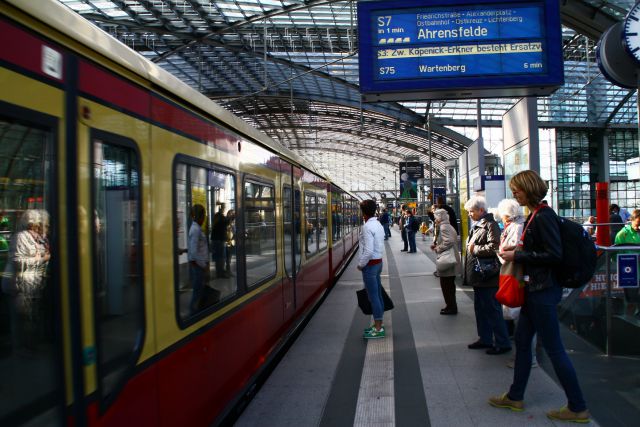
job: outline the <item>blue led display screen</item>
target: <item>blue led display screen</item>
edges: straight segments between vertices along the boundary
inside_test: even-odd
[[[446,90],[452,88],[480,89],[496,87],[500,88],[534,86],[536,91],[545,92],[545,87],[557,88],[563,81],[558,0],[547,0],[535,2],[494,1],[484,4],[477,1],[454,5],[449,1],[438,3],[421,1],[359,2],[360,82],[362,92],[408,91],[423,90]],[[495,96],[504,96],[504,91],[498,91]]]

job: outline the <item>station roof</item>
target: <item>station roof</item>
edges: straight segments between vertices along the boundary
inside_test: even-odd
[[[456,159],[473,141],[456,130],[477,125],[477,100],[362,103],[358,86],[358,68],[356,2],[331,0],[58,0],[194,88],[308,160],[335,180],[337,184],[364,197],[391,197],[396,189],[394,173],[399,162],[415,158],[425,164],[425,174],[443,178],[446,159]],[[537,99],[541,127],[637,127],[637,91],[615,87],[604,78],[595,61],[595,47],[600,35],[613,24],[621,20],[634,4],[633,0],[565,0],[561,2],[562,32],[565,66],[565,85],[550,96]],[[518,99],[482,99],[480,106],[482,126],[499,126],[503,115]]]

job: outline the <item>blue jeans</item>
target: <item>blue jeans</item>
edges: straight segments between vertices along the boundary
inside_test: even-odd
[[[560,335],[556,306],[560,301],[562,293],[562,288],[557,286],[535,292],[526,292],[525,301],[520,313],[515,333],[516,355],[514,370],[514,379],[508,394],[512,400],[523,400],[531,368],[532,354],[532,337],[536,332],[553,366],[555,372],[564,390],[568,400],[568,407],[571,411],[578,412],[586,410],[586,405],[572,364],[565,351]]]
[[[408,240],[407,233],[408,235],[408,230],[406,227],[401,230],[401,236],[403,241],[404,247],[402,248],[406,251],[408,248]]]
[[[381,280],[382,262],[371,266],[365,266],[362,271],[363,282],[367,291],[368,297],[372,307],[372,312],[374,320],[383,320],[384,308],[382,297],[382,287]]]
[[[193,290],[192,297],[190,303],[190,313],[193,314],[197,312],[198,310],[199,303],[202,297],[205,284],[204,283],[204,270],[198,266],[196,266],[189,262],[189,274],[191,285]]]
[[[381,225],[383,225],[383,227],[385,235],[385,239],[391,236],[389,225],[390,224],[386,223]]]
[[[488,345],[494,345],[499,348],[510,348],[511,344],[508,335],[507,327],[503,317],[502,307],[497,301],[495,297],[498,287],[474,287],[474,306],[478,336],[481,343]]]
[[[416,252],[416,231],[411,231],[410,229],[407,233],[409,247],[409,251],[412,252]]]

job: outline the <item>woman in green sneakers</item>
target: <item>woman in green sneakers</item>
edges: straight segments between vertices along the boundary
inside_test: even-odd
[[[383,321],[384,307],[382,296],[381,272],[382,270],[382,259],[384,248],[384,229],[375,216],[376,208],[376,203],[371,199],[360,202],[360,206],[363,216],[364,222],[359,238],[359,254],[357,267],[362,273],[364,283],[372,308],[374,323],[371,327],[366,329],[362,338],[369,339],[385,338],[385,331],[382,325]]]

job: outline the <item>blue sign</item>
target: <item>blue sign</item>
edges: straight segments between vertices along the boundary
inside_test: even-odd
[[[624,288],[639,287],[638,276],[638,254],[617,254],[618,280],[618,287]]]
[[[548,95],[564,82],[559,8],[557,0],[519,1],[495,0],[488,2],[465,0],[403,0],[392,1],[358,2],[360,78],[360,87],[366,100],[440,99],[486,97]]]

